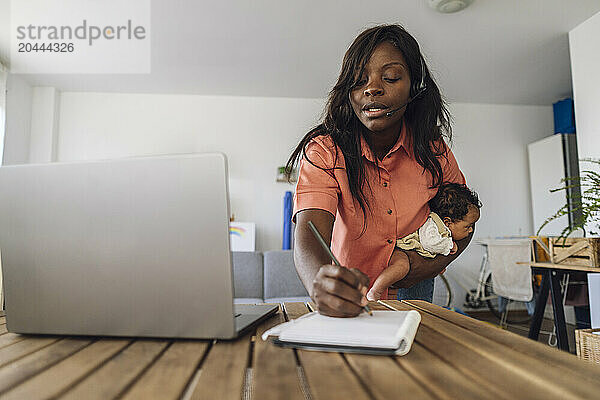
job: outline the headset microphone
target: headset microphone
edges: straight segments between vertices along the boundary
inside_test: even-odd
[[[418,91],[417,92],[414,97],[409,98],[409,100],[401,106],[386,113],[385,115],[386,117],[390,117],[395,113],[405,107],[414,100],[422,93],[425,91],[425,87],[424,87]]]
[[[394,109],[390,111],[385,114],[386,117],[390,117],[395,113],[408,105],[412,100],[413,99],[409,99],[409,101],[405,103],[405,104],[398,108]]]

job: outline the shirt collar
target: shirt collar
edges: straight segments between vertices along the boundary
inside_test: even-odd
[[[406,153],[410,156],[412,153],[410,147],[410,141],[407,133],[407,129],[403,118],[403,120],[400,134],[396,142],[392,148],[387,154],[391,154],[398,150],[400,147],[404,147]],[[370,161],[375,163],[375,157],[369,146],[366,141],[362,133],[360,138],[362,155]]]

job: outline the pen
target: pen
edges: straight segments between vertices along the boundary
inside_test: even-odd
[[[308,225],[315,237],[324,250],[328,253],[329,256],[336,266],[341,266],[341,265],[335,256],[325,242],[323,238],[318,230],[310,220]],[[368,305],[363,306],[363,308],[368,314],[372,316],[373,314]]]

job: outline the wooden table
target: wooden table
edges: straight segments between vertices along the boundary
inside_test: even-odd
[[[566,322],[563,304],[563,292],[561,288],[560,281],[563,275],[567,273],[576,271],[596,273],[600,273],[600,267],[591,267],[572,265],[557,264],[546,262],[520,262],[516,264],[528,265],[532,267],[534,273],[543,275],[540,290],[537,296],[535,309],[530,326],[528,337],[533,340],[538,340],[540,330],[549,293],[551,295],[554,320],[554,324],[556,329],[557,347],[562,350],[569,351],[569,345],[567,335]]]
[[[248,334],[234,341],[154,340],[29,336],[6,333],[5,325],[1,325],[0,346],[0,398],[5,400],[18,399],[205,399],[215,400],[248,398],[257,399],[428,399],[597,399],[600,392],[600,366],[580,360],[574,356],[464,316],[421,301],[387,301],[382,304],[371,303],[373,309],[417,309],[423,318],[410,353],[402,357],[357,355],[303,351],[277,347],[260,339],[260,334],[275,324],[308,312],[310,306],[302,303],[286,303],[277,316],[263,323],[254,334]]]

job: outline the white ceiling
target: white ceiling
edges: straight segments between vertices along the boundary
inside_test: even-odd
[[[138,75],[23,75],[32,85],[52,85],[64,91],[84,91],[322,98],[327,94],[338,74],[343,54],[355,36],[364,28],[381,23],[400,23],[416,37],[443,92],[451,102],[462,102],[548,105],[572,93],[567,32],[600,10],[600,0],[475,0],[469,8],[456,14],[439,14],[429,8],[426,0],[303,0],[299,1],[269,0],[206,1],[152,0],[152,74]],[[9,48],[8,0],[0,0],[0,58],[6,61]]]

